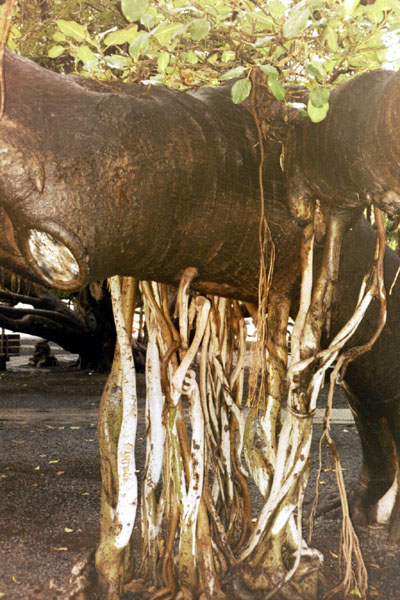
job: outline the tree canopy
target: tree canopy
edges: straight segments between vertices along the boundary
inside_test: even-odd
[[[29,0],[25,2],[15,2],[13,21],[8,41],[9,48],[38,61],[46,67],[66,72],[73,72],[96,79],[132,81],[184,89],[204,85],[213,85],[230,78],[239,78],[232,89],[233,102],[241,102],[250,94],[252,73],[257,67],[266,74],[270,91],[278,99],[289,103],[293,102],[293,86],[304,86],[310,93],[306,110],[312,121],[319,121],[326,116],[331,89],[350,77],[365,71],[387,66],[396,67],[399,58],[393,50],[400,36],[400,8],[397,0],[299,0],[272,0],[265,2],[258,0],[173,0],[166,2],[143,0],[124,0],[120,3],[110,0],[94,3],[89,1],[49,2],[42,0]]]

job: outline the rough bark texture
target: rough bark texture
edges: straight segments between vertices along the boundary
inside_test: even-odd
[[[153,279],[176,284],[185,267],[196,266],[199,272],[199,287],[208,291],[253,299],[257,296],[259,191],[257,138],[249,107],[232,105],[229,88],[208,88],[192,94],[157,88],[86,83],[46,71],[28,61],[7,53],[5,64],[7,98],[5,115],[0,125],[0,135],[4,151],[1,160],[1,197],[3,238],[11,243],[11,249],[5,251],[10,269],[30,268],[36,276],[43,276],[30,252],[27,240],[30,229],[48,232],[68,247],[79,264],[80,274],[68,282],[58,281],[48,273],[44,277],[47,283],[65,288],[76,288],[91,279],[102,278],[114,273],[131,274],[140,279]],[[279,159],[282,145],[270,139],[264,177],[269,222],[277,248],[285,248],[285,264],[290,252],[294,263],[297,252],[296,227],[288,221]]]
[[[292,127],[286,142],[285,165],[289,202],[297,204],[300,198],[317,199],[334,210],[363,207],[373,201],[384,211],[395,217],[399,215],[400,205],[400,145],[398,137],[398,102],[400,91],[400,74],[387,71],[374,71],[355,78],[334,90],[331,95],[329,113],[325,120],[317,124],[304,120]]]
[[[398,280],[389,294],[400,265],[400,260],[396,253],[386,247],[385,262],[385,285],[387,293],[387,321],[382,333],[371,350],[349,365],[345,374],[345,383],[349,390],[349,401],[354,412],[363,450],[363,465],[359,487],[353,495],[353,517],[361,523],[374,522],[377,518],[375,504],[393,483],[400,454],[400,392],[398,382],[400,355],[398,339],[400,324],[399,306],[400,302],[400,286]],[[362,219],[349,231],[344,240],[332,324],[333,334],[349,319],[357,300],[357,294],[362,278],[362,273],[366,271],[373,257],[373,250],[376,236],[366,220]],[[378,300],[374,300],[361,326],[354,336],[352,345],[364,344],[372,335],[378,319],[379,305]],[[400,511],[398,507],[393,510],[390,526],[391,536],[394,541],[400,541]]]

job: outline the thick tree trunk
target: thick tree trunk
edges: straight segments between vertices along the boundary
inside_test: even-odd
[[[400,145],[398,133],[398,104],[400,96],[400,74],[387,71],[374,71],[362,75],[345,83],[332,92],[330,100],[330,109],[325,120],[317,124],[305,119],[291,128],[285,144],[285,174],[288,186],[288,203],[296,205],[301,197],[309,201],[317,199],[334,211],[357,208],[374,203],[393,217],[398,217],[400,212]]]
[[[352,498],[353,519],[361,524],[390,521],[390,534],[393,541],[400,541],[400,501],[395,492],[390,503],[387,498],[379,505],[380,500],[396,480],[396,467],[399,463],[400,453],[400,392],[398,382],[400,359],[399,339],[400,323],[400,284],[398,279],[394,286],[400,265],[400,259],[394,251],[386,247],[384,271],[387,297],[387,323],[371,350],[348,365],[345,375],[345,382],[361,439],[363,451],[363,465],[359,485]],[[347,321],[355,307],[362,278],[372,260],[376,235],[365,219],[361,219],[344,238],[340,270],[332,321],[333,334]],[[363,322],[351,341],[351,345],[362,345],[372,337],[378,321],[379,303],[375,298]]]

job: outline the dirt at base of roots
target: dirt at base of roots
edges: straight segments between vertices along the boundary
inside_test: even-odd
[[[22,369],[0,373],[0,408],[10,410],[10,416],[0,422],[0,598],[7,600],[26,600],[40,596],[50,578],[61,584],[68,580],[73,562],[96,547],[99,532],[100,482],[96,414],[106,375],[59,367],[45,370]],[[384,526],[358,528],[361,546],[369,577],[369,599],[400,600],[400,547],[390,544]],[[323,552],[325,559],[323,570],[329,580],[336,581],[339,574],[338,553],[341,522],[340,513],[316,518],[312,545]],[[348,492],[355,488],[359,472],[361,459],[359,438],[354,425],[333,424],[332,433],[340,453]],[[336,494],[335,476],[328,450],[323,449],[323,470],[319,486],[320,502]],[[137,439],[137,459],[139,475],[144,463],[144,377],[138,374],[139,420]],[[317,448],[321,426],[316,424],[313,443],[311,476],[306,495],[306,503],[315,496],[315,475],[318,457]],[[141,600],[138,594],[125,594],[125,600]],[[139,539],[139,530],[137,525],[134,530]]]

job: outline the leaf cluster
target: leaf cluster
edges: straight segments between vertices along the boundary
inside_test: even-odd
[[[258,68],[265,73],[270,90],[277,99],[290,102],[289,88],[301,85],[311,90],[306,111],[313,121],[321,121],[328,112],[330,89],[345,79],[360,72],[380,68],[387,60],[388,46],[399,40],[400,26],[400,3],[396,0],[376,0],[372,3],[358,0],[174,0],[165,1],[145,0],[124,0],[120,3],[110,0],[102,0],[98,2],[73,0],[67,3],[57,0],[51,3],[40,0],[16,1],[16,12],[9,41],[10,47],[36,60],[40,55],[59,70],[77,72],[84,76],[109,80],[116,79],[182,88],[217,84],[227,79],[239,78],[232,87],[232,98],[237,104],[247,98],[251,90],[251,72]]]

